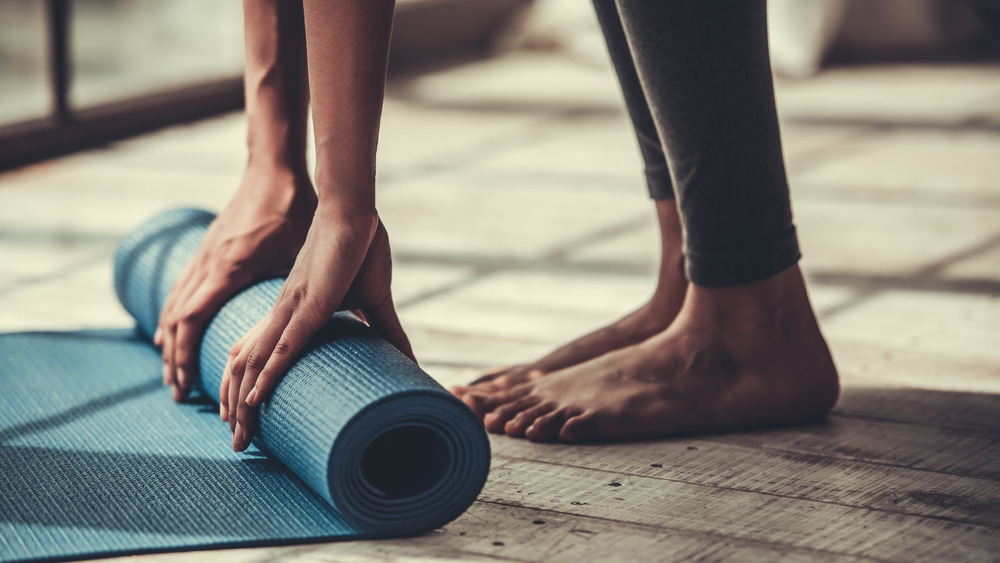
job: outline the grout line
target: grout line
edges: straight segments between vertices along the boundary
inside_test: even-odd
[[[909,276],[902,279],[918,280],[922,278],[941,279],[935,277],[948,267],[962,261],[990,251],[1000,246],[1000,231],[993,235],[965,249],[951,254],[925,265]],[[823,321],[863,304],[883,294],[888,288],[875,284],[866,286],[860,286],[853,294],[842,301],[818,312],[818,317]],[[1000,288],[1000,281],[989,281],[981,293],[993,296],[997,295]],[[946,279],[942,283],[948,283]]]
[[[562,263],[568,254],[585,246],[602,240],[606,237],[620,236],[643,226],[649,217],[645,213],[640,216],[636,216],[585,234],[572,240],[560,244],[540,256],[529,261],[535,264]],[[402,301],[395,306],[398,311],[447,294],[499,273],[510,270],[510,261],[488,262],[479,265],[469,274],[463,278],[424,292]]]
[[[21,278],[0,286],[0,297],[1,297],[27,289],[33,286],[63,278],[74,274],[105,261],[110,254],[106,251],[100,251],[86,258],[71,263],[42,274]]]

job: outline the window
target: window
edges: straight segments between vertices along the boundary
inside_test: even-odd
[[[242,107],[243,24],[240,3],[226,0],[3,0],[0,4],[0,170],[140,133],[174,122],[198,118]]]

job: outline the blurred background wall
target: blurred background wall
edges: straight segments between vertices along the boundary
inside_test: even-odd
[[[92,146],[166,125],[235,109],[241,106],[242,19],[240,2],[229,0],[0,0],[0,169]],[[1000,60],[1000,0],[769,0],[769,15],[773,65],[779,74],[796,77],[812,76],[826,65],[894,61]],[[557,50],[588,64],[607,65],[607,55],[589,3],[581,0],[398,0],[391,71],[408,72],[512,49]]]

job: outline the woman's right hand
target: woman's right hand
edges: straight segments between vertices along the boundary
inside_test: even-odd
[[[221,414],[233,431],[233,446],[236,451],[245,450],[257,428],[257,408],[270,394],[314,334],[326,324],[337,310],[354,310],[379,334],[403,353],[413,359],[411,347],[397,317],[391,294],[391,256],[387,232],[375,213],[329,213],[321,202],[304,245],[269,314],[232,347],[220,389]]]
[[[261,277],[290,270],[305,240],[317,203],[317,198],[306,176],[283,171],[248,169],[242,184],[227,207],[210,225],[192,260],[188,263],[174,284],[161,312],[153,343],[162,347],[163,383],[174,387],[174,400],[183,400],[188,394],[197,372],[198,343],[206,324],[228,299]]]

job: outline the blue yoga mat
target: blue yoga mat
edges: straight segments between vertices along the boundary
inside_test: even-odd
[[[162,305],[175,278],[194,251],[214,215],[197,209],[178,209],[158,215],[124,238],[115,257],[115,286],[122,303],[136,320],[136,328],[71,332],[8,333],[0,335],[0,561],[77,558],[132,553],[414,535],[440,527],[465,511],[481,491],[490,465],[489,441],[477,417],[418,367],[358,320],[338,314],[315,339],[260,409],[260,432],[246,454],[232,453],[230,429],[218,417],[218,390],[229,347],[268,312],[282,284],[281,278],[257,283],[230,300],[210,323],[201,343],[199,384],[192,401],[177,405],[161,382],[161,359],[150,341]]]

